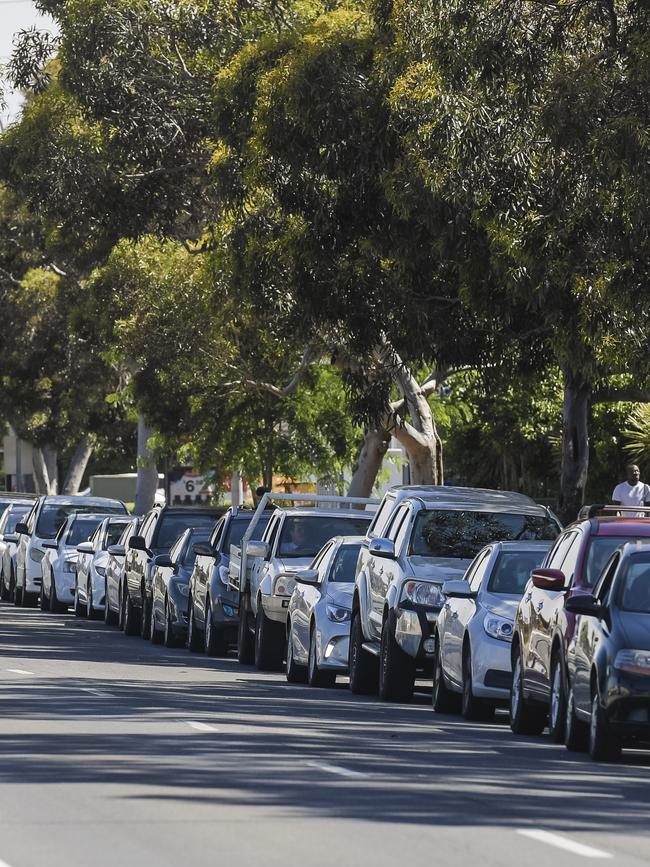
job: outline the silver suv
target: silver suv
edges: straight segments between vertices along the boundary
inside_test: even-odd
[[[408,700],[412,695],[418,669],[430,675],[435,649],[434,626],[444,601],[442,586],[447,579],[460,579],[478,551],[490,542],[514,539],[554,539],[558,532],[560,524],[548,510],[522,494],[482,489],[424,486],[391,489],[386,495],[369,529],[358,559],[353,600],[349,662],[351,691],[367,695],[378,690],[384,700]]]

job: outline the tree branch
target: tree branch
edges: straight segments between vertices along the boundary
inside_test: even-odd
[[[245,386],[269,393],[281,400],[286,398],[293,393],[303,378],[307,370],[312,364],[321,354],[320,349],[310,343],[305,349],[299,365],[289,382],[283,387],[277,386],[272,383],[246,378],[231,381],[223,384],[227,388],[234,388],[240,386]]]
[[[611,387],[605,387],[594,392],[592,396],[592,403],[637,402],[647,403],[650,402],[650,388],[646,388],[630,385],[631,386]]]

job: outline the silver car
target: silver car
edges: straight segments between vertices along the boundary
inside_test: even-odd
[[[43,611],[65,611],[71,604],[75,603],[75,613],[80,614],[75,596],[76,574],[78,557],[77,546],[88,539],[105,516],[101,514],[72,514],[67,517],[52,540],[46,540],[41,543],[45,551],[41,564],[42,570],[42,583],[40,597],[40,606]]]
[[[445,713],[459,711],[468,720],[490,720],[494,714],[496,704],[508,701],[511,677],[511,645],[517,608],[532,570],[541,564],[552,543],[548,541],[515,541],[511,542],[496,542],[483,548],[472,561],[463,580],[449,580],[442,587],[446,600],[436,621],[433,700],[434,710]]]
[[[356,564],[363,536],[338,536],[330,540],[320,551],[309,568],[295,573],[295,586],[289,604],[287,623],[287,666],[286,675],[289,682],[307,682],[313,686],[334,686],[337,673],[347,673],[351,608]]]
[[[4,602],[13,599],[15,579],[16,556],[18,544],[18,536],[15,529],[18,522],[22,521],[33,505],[30,501],[17,501],[6,506],[0,519],[0,597]],[[5,504],[0,503],[0,508]]]
[[[106,588],[106,569],[110,556],[107,548],[117,543],[124,530],[131,522],[131,518],[126,516],[113,516],[104,518],[88,541],[82,542],[77,548],[78,555],[75,593],[76,605],[81,609],[85,605],[86,616],[90,619],[95,619],[104,611]]]

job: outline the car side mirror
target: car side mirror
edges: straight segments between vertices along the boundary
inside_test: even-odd
[[[129,540],[128,545],[129,549],[133,550],[137,550],[146,552],[148,550],[146,544],[144,537],[139,535],[133,535]]]
[[[171,567],[174,565],[169,554],[164,554],[164,553],[156,556],[152,561],[154,566],[164,568]]]
[[[18,522],[15,528],[16,534],[21,535],[30,535],[27,523],[22,522]]]
[[[199,556],[215,556],[215,550],[207,543],[197,543],[192,546],[193,548],[193,553]]]
[[[264,559],[269,556],[270,550],[268,543],[256,540],[249,540],[246,546],[246,554],[250,557],[258,557]]]
[[[601,602],[590,595],[579,594],[567,599],[563,605],[566,611],[575,615],[593,616],[602,619],[607,610]]]
[[[566,579],[564,574],[561,570],[546,568],[537,568],[532,571],[531,575],[533,584],[536,588],[548,591],[561,591],[565,589]]]
[[[9,534],[5,534],[3,538],[5,542],[16,543],[18,540],[18,535],[14,533],[7,533]]]
[[[320,574],[318,570],[312,569],[302,569],[293,574],[294,580],[298,583],[308,585],[316,585],[320,583]]]
[[[455,580],[449,580],[444,583],[442,589],[443,595],[450,598],[467,599],[475,599],[477,595],[476,591],[472,591],[468,582],[463,580],[453,579]]]
[[[369,546],[369,553],[377,557],[389,559],[395,559],[396,556],[394,542],[384,538],[375,538],[370,541]]]
[[[87,540],[86,542],[80,543],[77,547],[77,551],[81,554],[92,554],[94,551],[93,544]]]
[[[107,551],[109,555],[116,556],[125,556],[125,546],[116,544],[108,547]]]
[[[41,543],[43,548],[57,550],[58,548],[58,543],[54,540],[46,540]]]

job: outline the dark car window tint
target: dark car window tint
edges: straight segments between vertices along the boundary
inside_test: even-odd
[[[7,517],[4,532],[6,534],[10,534],[15,533],[16,524],[22,521],[29,510],[25,509],[24,511],[13,508]]]
[[[226,533],[222,550],[229,553],[231,545],[239,546],[244,535],[250,523],[250,518],[248,519],[235,519],[231,520]],[[253,531],[251,538],[260,541],[270,519],[270,515],[263,514]]]
[[[55,538],[59,530],[69,515],[75,514],[92,513],[99,511],[113,513],[123,513],[123,509],[116,507],[107,507],[95,505],[86,505],[46,503],[43,508],[37,522],[36,529],[36,536],[45,539],[51,539]]]
[[[596,584],[609,559],[617,547],[618,547],[626,542],[635,541],[634,537],[608,537],[603,536],[599,537],[591,537],[583,571],[582,581],[585,586],[592,587]],[[647,538],[639,540],[647,542]]]
[[[565,586],[569,586],[574,575],[577,562],[581,547],[581,535],[576,532],[571,540],[570,546],[562,562],[560,567],[567,580]]]
[[[287,516],[282,531],[279,548],[279,556],[290,558],[299,557],[313,557],[328,540],[335,536],[365,535],[368,524],[368,518],[321,516]]]
[[[385,528],[393,510],[395,502],[395,497],[390,497],[385,499],[374,516],[371,526],[371,530],[374,535],[383,536]]]
[[[343,545],[339,548],[331,568],[329,579],[330,582],[341,583],[354,583],[358,557],[361,545],[359,544]]]
[[[200,527],[209,529],[213,527],[216,517],[208,513],[163,513],[159,520],[157,533],[153,544],[155,548],[169,549],[182,533],[189,527]]]
[[[618,582],[617,596],[618,604],[621,610],[638,613],[650,614],[650,559],[645,556],[630,558],[623,574]]]
[[[522,595],[529,579],[531,570],[540,565],[546,553],[545,551],[522,551],[520,552],[501,552],[498,556],[488,582],[487,591],[498,594]]]
[[[69,546],[75,546],[87,541],[97,527],[99,521],[93,520],[78,519],[73,522],[67,534],[65,544]]]
[[[486,545],[494,541],[555,539],[559,531],[555,522],[544,516],[457,510],[423,510],[417,516],[411,538],[411,552],[416,555],[468,559],[473,557]]]
[[[195,563],[196,555],[194,548],[195,544],[205,543],[209,541],[210,535],[209,531],[196,530],[189,535],[189,542],[186,546],[182,561],[183,566],[191,566]]]
[[[468,578],[471,590],[476,592],[480,587],[493,549],[489,549],[484,551],[479,555],[472,568],[471,574]]]
[[[118,543],[126,526],[122,522],[118,523],[109,522],[106,536],[105,547],[107,548]]]

